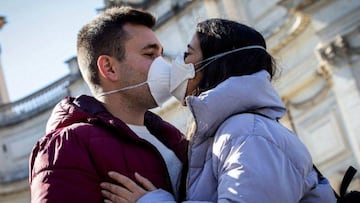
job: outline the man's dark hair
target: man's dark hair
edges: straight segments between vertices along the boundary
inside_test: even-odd
[[[97,64],[97,60],[100,55],[108,55],[114,57],[120,61],[124,59],[125,54],[124,45],[129,38],[128,34],[123,30],[123,26],[127,23],[146,26],[152,29],[156,22],[155,17],[149,13],[141,10],[134,9],[130,7],[114,7],[104,11],[93,20],[84,26],[78,33],[77,46],[77,54],[79,66],[84,79],[91,87],[90,88],[96,90],[98,85],[100,85]]]
[[[243,24],[230,20],[213,18],[206,20],[197,24],[196,30],[196,34],[199,40],[201,50],[203,55],[203,59],[228,51],[247,46],[256,45],[263,46],[266,50],[266,45],[265,40],[259,32],[252,28]],[[210,63],[204,70],[204,76],[199,85],[200,90],[203,91],[210,89],[214,87],[223,81],[232,76],[250,75],[261,70],[266,70],[272,78],[275,73],[275,62],[271,55],[264,50],[260,49],[248,49],[226,55]]]

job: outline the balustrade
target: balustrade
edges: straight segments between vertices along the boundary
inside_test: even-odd
[[[20,122],[30,118],[52,107],[59,101],[70,94],[68,88],[79,76],[74,77],[74,75],[69,74],[58,80],[46,87],[24,98],[14,102],[6,104],[0,106],[0,127],[2,127],[16,124]]]

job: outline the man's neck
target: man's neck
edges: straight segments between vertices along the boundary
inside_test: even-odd
[[[104,98],[102,102],[103,102],[106,109],[113,115],[121,120],[125,123],[135,125],[144,125],[144,115],[147,110],[146,108],[139,107],[132,103],[126,102],[128,100],[116,99],[112,98],[110,99],[108,98]]]

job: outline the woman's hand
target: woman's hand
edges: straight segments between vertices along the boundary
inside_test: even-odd
[[[149,191],[158,189],[147,179],[135,172],[135,179],[144,187],[142,187],[127,177],[116,172],[112,171],[108,173],[110,177],[119,183],[120,185],[109,183],[101,183],[100,185],[104,190],[101,191],[103,196],[106,198],[105,203],[134,203]]]

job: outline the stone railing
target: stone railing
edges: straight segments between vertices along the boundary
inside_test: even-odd
[[[46,87],[24,98],[14,102],[2,105],[0,105],[0,127],[3,127],[17,124],[38,114],[53,107],[56,103],[69,94],[68,86],[80,77],[80,75],[69,74],[58,80]]]

